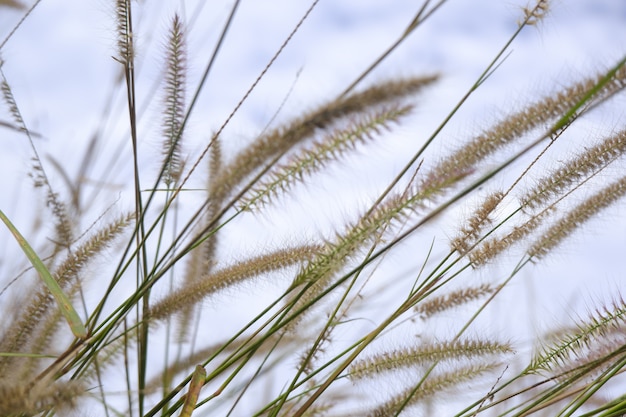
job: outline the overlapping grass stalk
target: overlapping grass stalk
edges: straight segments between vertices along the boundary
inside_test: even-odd
[[[535,30],[559,4],[541,0],[523,6],[517,23],[492,60],[444,114],[430,112],[430,105],[441,99],[448,67],[433,73],[382,78],[381,63],[393,63],[395,51],[453,3],[424,1],[407,20],[407,27],[391,45],[328,98],[298,107],[283,97],[248,141],[232,140],[243,112],[322,5],[312,1],[250,86],[230,85],[243,95],[222,118],[203,106],[206,95],[216,101],[214,75],[239,19],[240,1],[234,2],[213,44],[198,39],[205,3],[162,17],[167,26],[157,28],[142,18],[155,11],[154,4],[117,0],[111,6],[117,49],[112,59],[120,76],[110,86],[112,100],[95,133],[81,161],[44,157],[32,117],[15,87],[26,82],[16,77],[11,54],[4,51],[40,2],[35,2],[1,44],[0,72],[4,109],[0,127],[28,140],[30,171],[34,193],[16,206],[34,206],[37,192],[43,192],[43,211],[15,210],[2,218],[9,229],[1,260],[0,416],[104,415],[161,416],[395,416],[399,415],[612,416],[626,414],[626,401],[614,394],[626,365],[625,305],[618,294],[585,319],[554,325],[543,335],[529,335],[522,326],[532,320],[532,311],[513,310],[509,291],[537,284],[517,285],[534,274],[567,239],[594,223],[589,221],[622,202],[626,189],[623,173],[626,136],[621,120],[610,135],[591,135],[580,124],[594,121],[594,112],[618,104],[626,84],[626,58],[574,80],[559,80],[552,89],[528,92],[519,107],[507,109],[480,133],[450,137],[447,128],[496,72],[503,71],[521,33]],[[431,132],[408,127],[401,133],[416,138],[390,173],[373,162],[403,126],[415,120]],[[370,160],[365,170],[380,182],[331,178],[332,187],[321,187],[337,167],[348,173],[361,172],[360,159]],[[148,71],[152,37],[162,39],[159,71]],[[510,333],[498,332],[485,323],[496,308]],[[117,153],[113,143],[122,126],[126,132]],[[0,9],[23,9],[18,2],[0,2]],[[568,155],[553,151],[567,140]],[[538,291],[549,293],[550,286],[541,283]],[[158,158],[145,158],[157,146]],[[324,197],[306,198],[322,190]]]

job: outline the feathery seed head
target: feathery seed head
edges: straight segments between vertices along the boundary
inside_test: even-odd
[[[562,369],[571,369],[583,365],[595,363],[601,364],[609,360],[615,360],[615,352],[623,351],[626,320],[626,305],[623,299],[619,298],[613,301],[610,307],[606,306],[593,312],[589,318],[576,324],[574,332],[561,337],[551,346],[547,346],[538,352],[525,372],[530,373],[536,373],[542,371],[552,371],[556,368]],[[604,347],[616,343],[613,349],[609,348],[607,353]]]
[[[584,100],[589,99],[588,104],[596,103],[610,96],[624,87],[626,80],[626,68],[621,67],[596,95],[588,99],[587,95],[604,79],[605,73],[578,82],[554,94],[549,95],[519,111],[508,116],[468,142],[450,155],[440,161],[430,172],[426,174],[424,182],[430,184],[442,184],[449,182],[449,178],[460,172],[469,172],[476,169],[478,163],[522,136],[533,129],[560,118],[578,105]]]
[[[385,352],[368,358],[355,361],[349,368],[349,377],[354,380],[369,377],[380,377],[380,373],[403,369],[413,366],[422,365],[426,366],[443,361],[448,361],[504,354],[514,352],[510,344],[503,344],[498,342],[478,340],[458,340],[449,342],[440,342],[399,350]]]
[[[30,384],[23,381],[6,381],[0,381],[0,415],[6,416],[15,415],[30,415],[43,412],[41,410],[51,410],[60,411],[70,409],[75,407],[77,398],[85,393],[85,389],[82,383],[78,381],[57,382],[52,384]]]
[[[186,60],[186,50],[183,26],[179,17],[175,14],[167,43],[166,61],[167,65],[165,79],[165,90],[164,105],[165,115],[163,123],[163,131],[164,141],[163,145],[164,165],[164,171],[163,180],[168,186],[178,181],[182,172],[181,147],[185,114]]]
[[[270,199],[282,192],[286,192],[296,182],[302,181],[304,177],[322,169],[328,164],[339,159],[346,153],[355,149],[358,142],[367,143],[367,139],[373,139],[373,134],[380,134],[382,129],[388,129],[391,123],[395,123],[412,110],[412,106],[408,105],[401,106],[392,105],[379,109],[366,109],[362,115],[357,115],[347,128],[327,133],[322,140],[316,142],[309,148],[302,151],[293,157],[286,163],[279,166],[269,174],[270,179],[262,181],[250,191],[249,196],[245,196],[241,204],[241,209],[249,209],[269,203]]]
[[[362,91],[345,96],[325,104],[261,136],[252,144],[237,155],[231,164],[224,167],[222,174],[214,183],[220,186],[213,191],[219,195],[230,192],[237,185],[253,172],[274,160],[277,160],[295,146],[309,138],[317,131],[330,128],[336,123],[386,105],[398,105],[403,100],[419,92],[437,80],[438,76],[428,76],[380,82]]]
[[[529,257],[537,259],[544,257],[554,248],[584,223],[604,209],[623,197],[626,193],[626,177],[623,177],[618,180],[605,187],[585,200],[568,213],[547,230],[531,247],[528,251]]]
[[[232,266],[212,273],[171,292],[168,296],[153,304],[149,314],[150,320],[163,320],[184,308],[199,302],[204,298],[216,292],[246,280],[262,276],[265,273],[274,271],[310,260],[320,249],[318,245],[303,245],[292,247],[287,247],[240,262]]]
[[[434,315],[457,307],[479,299],[494,292],[496,290],[488,284],[484,284],[477,287],[471,287],[463,288],[441,296],[436,296],[430,297],[420,302],[415,306],[414,310],[419,316],[423,320],[427,319]]]
[[[522,225],[516,226],[506,236],[499,238],[492,238],[483,242],[476,248],[469,253],[469,257],[472,267],[477,268],[488,263],[496,257],[511,247],[516,243],[523,241],[524,238],[529,235],[541,225],[543,221],[552,210],[552,208],[548,208],[527,220]]]
[[[616,134],[608,137],[601,142],[581,153],[538,181],[532,189],[526,191],[520,199],[523,208],[527,210],[536,209],[550,203],[552,199],[568,191],[571,187],[579,185],[586,179],[602,170],[626,153],[626,130],[622,130]]]
[[[368,414],[368,417],[385,417],[393,415],[397,415],[403,410],[429,398],[433,397],[459,385],[475,379],[488,372],[492,371],[502,364],[492,362],[486,364],[468,365],[457,367],[452,371],[444,372],[435,376],[431,376],[423,382],[418,390],[413,387],[409,387],[377,407]]]
[[[479,237],[481,232],[491,221],[490,216],[500,203],[504,197],[504,193],[498,191],[488,196],[476,210],[459,232],[459,236],[452,240],[451,247],[462,255],[464,255]]]
[[[134,57],[134,49],[130,5],[132,0],[116,0],[116,7],[115,11],[116,15],[117,31],[117,42],[119,57],[116,59],[124,65],[132,65]]]
[[[542,21],[550,11],[550,0],[537,0],[534,6],[528,6],[523,8],[524,16],[523,22],[528,25],[536,25]]]

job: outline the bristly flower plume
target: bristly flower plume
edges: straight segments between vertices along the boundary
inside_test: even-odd
[[[540,179],[532,189],[526,191],[520,200],[524,210],[531,210],[546,206],[551,203],[554,197],[559,196],[568,191],[572,186],[576,186],[591,176],[596,174],[621,157],[626,153],[626,129],[606,138],[599,143],[589,148]]]
[[[165,88],[163,130],[164,141],[163,145],[164,163],[163,180],[167,186],[179,180],[182,170],[181,148],[184,124],[185,112],[186,62],[186,50],[184,30],[179,15],[174,15],[167,43],[166,61],[167,65],[165,76]]]
[[[379,107],[396,103],[416,95],[439,79],[437,75],[379,82],[362,91],[356,92],[329,102],[268,132],[255,140],[250,146],[244,149],[236,156],[231,164],[225,166],[220,176],[215,182],[220,186],[213,191],[217,196],[230,192],[249,175],[260,168],[275,161],[319,131],[332,129],[335,124]]]
[[[548,229],[529,249],[528,253],[531,258],[538,259],[543,257],[547,254],[573,232],[594,216],[626,195],[626,176],[615,181],[589,197],[569,212]]]
[[[270,174],[270,179],[261,181],[259,185],[255,186],[250,192],[251,196],[245,198],[241,208],[246,209],[269,202],[273,196],[286,191],[296,182],[302,181],[304,177],[322,169],[330,162],[338,161],[345,153],[354,149],[357,143],[365,142],[383,129],[389,129],[391,124],[399,122],[402,117],[407,115],[413,108],[409,105],[391,105],[381,109],[364,109],[363,113],[350,122],[350,126],[339,131],[330,132],[308,149],[304,150],[290,159],[288,163],[281,165]]]
[[[133,37],[130,6],[131,0],[116,0],[115,18],[117,25],[117,43],[119,56],[116,59],[124,65],[132,65],[134,61],[134,52]]]

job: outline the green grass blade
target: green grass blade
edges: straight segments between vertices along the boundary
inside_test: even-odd
[[[41,260],[25,239],[0,209],[0,218],[11,232],[35,269],[36,269],[45,284],[61,308],[61,312],[65,317],[74,335],[79,338],[83,339],[87,337],[87,332],[85,327],[71,303],[60,287]]]
[[[188,393],[185,398],[185,402],[183,408],[181,412],[180,417],[190,417],[196,405],[199,396],[200,390],[204,384],[206,376],[206,372],[205,368],[200,365],[197,365],[193,374],[192,377]]]

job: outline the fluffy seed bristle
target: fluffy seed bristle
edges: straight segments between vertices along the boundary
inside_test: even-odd
[[[470,287],[461,289],[442,296],[430,297],[418,304],[414,309],[421,319],[426,319],[432,316],[481,298],[494,292],[494,288],[487,284],[484,284],[477,287]]]
[[[319,170],[332,161],[337,161],[344,153],[354,149],[357,143],[364,143],[367,139],[371,139],[374,134],[379,134],[382,129],[388,129],[391,123],[397,123],[399,119],[410,112],[413,106],[389,106],[389,108],[367,110],[361,115],[347,128],[329,134],[322,140],[315,143],[310,149],[306,149],[290,159],[288,163],[278,167],[274,172],[270,174],[271,179],[262,182],[251,190],[251,197],[245,197],[241,203],[242,209],[248,209],[268,203],[272,197],[288,190],[294,183]]]
[[[559,337],[558,341],[551,346],[543,348],[532,361],[526,372],[531,373],[542,371],[551,371],[556,368],[569,367],[574,363],[578,364],[589,358],[589,363],[598,359],[598,355],[601,351],[600,347],[605,344],[610,344],[614,338],[620,345],[615,349],[608,349],[610,353],[607,359],[615,359],[615,351],[623,352],[624,334],[626,323],[626,303],[621,298],[614,301],[611,307],[606,306],[593,312],[589,318],[577,324],[572,333]]]
[[[588,94],[593,91],[606,76],[602,74],[578,82],[554,94],[547,95],[542,99],[528,106],[521,111],[512,114],[474,138],[447,157],[442,159],[433,169],[424,176],[423,183],[428,184],[433,188],[445,188],[441,185],[449,182],[450,177],[457,176],[459,172],[470,172],[474,171],[479,162],[503,148],[533,129],[551,121],[555,121],[580,104],[582,100],[600,101],[620,90],[626,85],[626,67],[621,67],[593,98],[589,99]]]
[[[468,255],[473,268],[477,268],[488,263],[516,243],[521,241],[539,227],[547,215],[551,210],[547,209],[532,217],[521,225],[514,227],[512,231],[502,238],[493,238],[483,242]]]
[[[168,185],[175,183],[179,180],[182,170],[181,147],[183,132],[183,126],[185,113],[186,50],[184,33],[182,23],[178,15],[175,15],[172,21],[172,26],[170,30],[167,45],[166,60],[167,66],[165,78],[165,115],[163,123],[163,130],[164,142],[163,151],[164,159],[163,163],[164,167],[163,181]]]
[[[465,340],[421,345],[416,347],[382,353],[368,358],[356,361],[349,367],[349,375],[352,380],[371,377],[380,377],[381,373],[419,365],[424,365],[449,360],[456,360],[508,353],[514,352],[510,345],[497,342],[478,340]]]
[[[437,80],[438,76],[429,76],[381,82],[361,92],[355,93],[327,103],[312,111],[287,123],[281,127],[275,129],[260,137],[252,144],[237,155],[231,164],[224,167],[219,179],[214,182],[221,187],[214,192],[218,194],[227,193],[255,170],[286,153],[296,145],[311,137],[316,131],[329,128],[335,123],[373,108],[394,103],[416,94]]]
[[[259,276],[264,273],[274,271],[309,260],[321,249],[315,245],[301,245],[303,246],[289,247],[282,249],[241,262],[231,267],[217,271],[184,287],[174,291],[164,298],[154,304],[149,313],[150,320],[162,320],[190,305],[197,303],[205,297],[229,286],[242,282],[247,279]]]
[[[472,365],[468,365],[456,368],[452,371],[443,373],[441,375],[431,376],[423,382],[418,390],[411,387],[392,397],[392,398],[368,413],[368,417],[385,417],[397,415],[403,410],[438,394],[442,394],[447,390],[458,385],[463,384],[497,368],[501,364],[497,363],[489,363],[491,364]]]
[[[539,180],[536,186],[526,192],[520,199],[523,209],[533,209],[550,204],[552,198],[561,195],[573,186],[579,184],[585,178],[595,174],[626,153],[626,130],[622,130],[616,134],[606,138],[601,142],[565,163],[559,168]]]
[[[487,197],[479,207],[475,211],[471,217],[467,221],[465,225],[460,229],[459,234],[451,243],[451,247],[462,255],[466,254],[472,245],[480,235],[481,232],[487,225],[491,223],[490,216],[492,213],[500,203],[504,197],[504,193],[500,192],[495,192]]]
[[[549,252],[583,224],[602,210],[615,202],[626,194],[626,177],[622,177],[585,200],[577,206],[544,233],[531,247],[527,252],[531,258],[539,259],[546,256]]]
[[[43,337],[42,342],[49,339],[49,332],[55,330],[55,326],[48,325],[42,328],[40,325],[52,307],[56,306],[55,301],[47,288],[42,288],[31,296],[30,302],[22,307],[22,313],[19,317],[7,330],[0,343],[0,352],[24,352],[31,343],[35,343]],[[66,289],[76,282],[84,281],[78,278],[78,274],[83,270],[87,263],[109,246],[112,241],[121,234],[134,218],[134,214],[119,217],[97,232],[72,252],[66,258],[53,272],[53,277],[62,289]],[[12,362],[13,357],[0,357],[0,371],[4,371]]]

